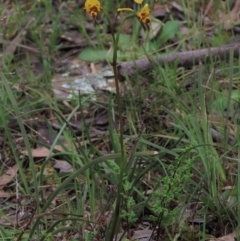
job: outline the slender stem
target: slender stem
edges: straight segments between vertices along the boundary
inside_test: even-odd
[[[113,240],[117,227],[117,223],[120,217],[120,207],[122,198],[121,197],[122,187],[123,173],[124,175],[125,159],[124,147],[123,138],[123,124],[122,109],[122,105],[120,89],[118,80],[117,63],[118,62],[114,62],[117,60],[117,51],[114,50],[116,49],[114,46],[113,63],[113,70],[115,81],[116,87],[117,101],[119,117],[120,133],[120,139],[121,153],[121,157],[120,172],[118,185],[117,194],[117,198],[115,210],[114,215],[113,223],[110,236],[110,240]]]
[[[120,141],[122,160],[122,164],[124,161],[124,151],[123,134],[123,125],[122,106],[122,101],[120,88],[119,83],[119,76],[117,68],[117,54],[119,39],[119,32],[120,32],[119,30],[115,39],[115,37],[112,27],[111,29],[111,33],[113,40],[113,60],[112,64],[114,76],[116,88],[116,93],[118,109],[119,118],[120,134]],[[120,30],[122,26],[121,24],[120,28]],[[117,19],[117,18],[118,17],[114,18]],[[122,168],[122,165],[121,166]]]
[[[119,83],[117,64],[117,52],[118,48],[119,38],[120,31],[123,25],[124,21],[121,24],[117,33],[116,37],[115,38],[113,27],[112,29],[112,25],[107,15],[107,18],[110,25],[112,38],[113,40],[113,60],[112,64],[115,82],[116,90],[116,94],[118,109],[120,132],[119,135],[121,151],[121,161],[119,166],[120,168],[120,172],[117,191],[117,197],[115,210],[113,216],[113,221],[111,225],[109,240],[113,240],[115,234],[117,230],[118,222],[120,219],[120,209],[122,197],[121,198],[122,188],[122,184],[124,173],[125,163],[126,165],[125,150],[123,140],[123,126],[122,105],[122,101],[120,88]],[[117,18],[116,16],[115,21]]]

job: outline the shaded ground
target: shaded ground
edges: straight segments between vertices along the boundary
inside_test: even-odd
[[[111,65],[112,47],[110,28],[103,14],[98,15],[99,29],[88,14],[83,12],[84,1],[2,1],[1,6],[1,47],[0,132],[1,167],[0,186],[0,232],[4,241],[14,237],[20,240],[106,240],[111,229],[112,214],[118,197],[117,189],[121,163],[119,136],[119,116],[116,99],[114,77]],[[130,61],[145,57],[151,64],[145,69],[140,65],[134,65],[135,75],[121,74],[121,87],[123,108],[124,140],[128,161],[124,169],[124,175],[119,234],[130,240],[235,240],[238,220],[238,168],[239,74],[238,45],[240,1],[224,2],[186,1],[182,2],[148,2],[152,10],[149,36],[142,29],[138,20],[134,17],[127,20],[120,35],[118,58],[119,66],[130,66]],[[178,58],[163,65],[154,57],[173,53],[223,46],[230,44],[228,49],[220,58],[218,51],[207,60],[203,58],[190,65],[177,65]],[[108,1],[101,5],[113,20],[118,7],[137,7],[132,2],[118,3]],[[119,14],[114,31],[116,31],[126,15]]]

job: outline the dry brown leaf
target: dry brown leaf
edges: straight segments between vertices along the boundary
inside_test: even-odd
[[[2,175],[1,177],[0,175],[0,189],[1,189],[7,184],[11,182],[15,177],[18,171],[18,166],[16,165],[12,166],[14,167],[9,167]]]
[[[235,238],[236,236],[234,232],[230,234],[222,237],[220,238],[214,239],[209,240],[211,241],[235,241]]]
[[[149,240],[149,239],[151,236],[153,232],[154,231],[149,229],[145,229],[143,230],[137,230],[135,231],[133,237],[131,238],[136,239],[141,239],[145,238],[145,240]]]
[[[45,147],[41,147],[39,148],[33,149],[32,152],[32,156],[36,158],[41,158],[46,157],[48,156],[50,152],[48,151],[51,151],[47,148]],[[54,150],[63,151],[65,150],[61,147],[63,146],[57,145],[55,145]],[[22,151],[22,154],[27,155],[28,157],[28,155],[27,151]]]
[[[6,49],[4,54],[13,55],[17,47],[22,41],[26,34],[26,31],[34,20],[33,17],[28,23],[15,38],[9,45]]]
[[[76,47],[76,45],[82,46],[80,45],[84,43],[84,38],[80,33],[79,31],[69,30],[66,31],[59,37],[63,40],[67,41],[69,46],[69,42],[72,43],[74,43],[73,47]]]
[[[73,168],[72,165],[70,165],[67,161],[61,160],[55,160],[55,163],[54,168],[59,169],[59,172],[62,173],[68,173],[73,172]]]
[[[219,12],[219,20],[223,25],[226,30],[231,29],[233,25],[238,24],[240,21],[240,0],[236,0],[236,1],[233,8],[230,13],[227,13]]]
[[[134,231],[134,235],[132,237],[133,240],[145,241],[149,240],[153,232],[154,231],[149,229],[145,229],[143,230],[136,230]],[[121,240],[120,239],[122,235],[122,233],[119,233],[117,236],[117,240]]]
[[[14,225],[19,224],[19,222],[25,219],[26,219],[32,215],[28,210],[20,212],[16,212],[18,211],[14,209],[10,209],[8,210],[7,210],[3,213],[1,213],[0,222],[1,225],[8,226],[16,226]]]
[[[13,194],[3,191],[4,190],[0,190],[0,198],[7,198],[11,196]]]
[[[39,142],[37,146],[39,148],[45,145],[52,145],[54,143],[55,137],[57,134],[57,132],[56,131],[52,131],[51,129],[51,132],[48,128],[42,127],[40,127],[37,132],[38,134],[38,142]]]

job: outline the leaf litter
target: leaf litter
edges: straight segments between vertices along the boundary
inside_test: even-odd
[[[109,101],[108,94],[104,95],[105,91],[115,93],[115,89],[111,67],[104,61],[100,64],[100,68],[96,71],[92,71],[90,63],[86,61],[79,61],[79,55],[85,47],[89,45],[83,35],[79,33],[78,26],[74,21],[68,19],[68,14],[73,12],[74,7],[67,5],[67,7],[61,6],[56,2],[58,11],[63,11],[60,29],[59,40],[61,44],[58,50],[53,53],[53,79],[50,75],[48,80],[52,85],[52,91],[60,103],[64,103],[65,100],[70,101],[80,93],[87,95],[94,93],[100,93],[100,97],[95,95],[92,102],[102,100]],[[153,12],[153,16],[158,20],[153,27],[155,31],[151,39],[154,44],[153,49],[159,50],[160,46],[164,53],[164,45],[173,51],[182,38],[186,38],[186,47],[189,51],[198,47],[193,43],[187,42],[190,32],[188,26],[184,23],[186,18],[185,13],[182,6],[174,1],[164,5],[156,3]],[[18,57],[19,52],[26,59],[35,59],[33,69],[38,65],[35,72],[37,76],[41,76],[42,70],[44,69],[42,57],[39,57],[40,50],[32,44],[29,49],[29,44],[34,41],[29,37],[32,30],[31,20],[18,34],[16,30],[8,31],[7,38],[2,40],[1,44],[6,50],[2,53],[11,55],[14,62],[22,61],[22,57]],[[107,134],[108,124],[108,120],[107,105],[102,104],[101,108],[95,104],[91,104],[85,107],[85,114],[84,118],[89,118],[89,127],[91,126],[92,141],[96,141],[96,146],[101,148],[103,153],[108,153],[110,148],[106,148],[107,144],[98,142],[103,136]],[[40,144],[34,146],[31,153],[36,160],[49,156],[49,150],[55,139],[56,135],[48,127],[50,122],[51,127],[57,132],[61,129],[62,123],[51,121],[49,117],[47,121],[35,121],[33,128]],[[231,8],[230,14],[223,10],[219,10],[217,24],[223,24],[223,30],[230,30],[237,31],[237,25],[239,21],[239,1],[235,1]],[[18,166],[15,164],[5,168],[0,178],[0,196],[1,200],[9,198],[10,192],[5,191],[9,183],[16,181]],[[211,18],[214,10],[214,1],[210,1],[207,5],[204,1],[199,8],[204,10],[204,15],[203,28],[209,29],[209,25],[213,27],[209,32],[213,34],[216,21]],[[65,160],[59,159],[53,159],[54,164],[48,168],[55,168],[61,173],[68,173],[74,170],[72,165]],[[140,230],[140,224],[131,237],[141,240],[148,240],[151,236],[152,230],[146,229]],[[70,120],[70,124],[77,135],[81,135],[82,131],[82,120],[78,115],[78,118]],[[45,15],[43,34],[48,35],[52,29],[48,15]],[[93,23],[87,22],[86,27],[87,32],[93,36],[94,28]],[[13,6],[5,6],[4,17],[13,15],[14,11],[9,11]],[[188,13],[192,21],[196,21],[198,14],[190,10]],[[233,240],[235,235],[231,234],[214,240]],[[13,120],[9,125],[14,131],[18,131],[18,123]],[[66,151],[62,146],[57,144],[54,148],[60,153]],[[133,23],[129,22],[128,29],[125,30],[127,34],[131,33]],[[19,64],[18,71],[25,73],[26,77],[28,72]],[[23,149],[19,150],[19,154],[27,154],[22,142]],[[26,127],[31,126],[27,119],[24,123]],[[12,215],[10,211],[6,214],[11,221]],[[70,112],[71,104],[65,104]],[[12,219],[11,223],[18,223],[17,220]],[[66,143],[62,135],[61,142]],[[11,210],[14,216],[17,210]],[[82,6],[83,2],[79,1],[78,5]],[[217,132],[216,136],[218,136],[218,131],[214,129],[213,133]],[[97,43],[97,39],[93,39],[93,43]],[[31,217],[31,211],[26,215]],[[91,116],[92,109],[95,114]],[[143,109],[147,111],[147,105]],[[173,30],[168,32],[169,27]],[[164,35],[160,36],[162,30]],[[28,8],[31,9],[31,2]],[[44,44],[47,45],[47,38]],[[21,220],[22,216],[16,219]],[[10,25],[7,21],[5,25]],[[163,26],[168,26],[165,30]],[[14,121],[15,123],[15,128],[13,129]],[[178,35],[180,30],[181,36]],[[51,187],[48,192],[52,191]],[[4,221],[0,220],[3,225]],[[151,103],[151,95],[149,98]],[[148,118],[145,114],[144,118]],[[7,159],[5,155],[3,159]],[[13,157],[9,158],[13,161]],[[106,45],[105,48],[110,47]],[[98,112],[94,109],[97,108]]]
[[[2,189],[8,184],[14,181],[17,176],[18,169],[18,165],[15,164],[15,165],[11,167],[7,167],[7,169],[0,177],[0,189]]]

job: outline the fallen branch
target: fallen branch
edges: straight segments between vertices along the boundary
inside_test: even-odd
[[[237,57],[240,55],[240,41],[218,47],[208,48],[198,50],[190,51],[178,52],[169,54],[165,54],[151,58],[150,61],[147,57],[133,61],[127,61],[122,63],[118,65],[118,69],[120,77],[132,76],[136,75],[140,71],[146,71],[150,70],[152,65],[151,63],[154,62],[160,65],[178,63],[178,66],[190,67],[200,63],[200,62],[204,62],[209,60],[213,58],[215,59],[217,58],[221,60],[229,58],[231,52],[233,52],[234,56]]]

